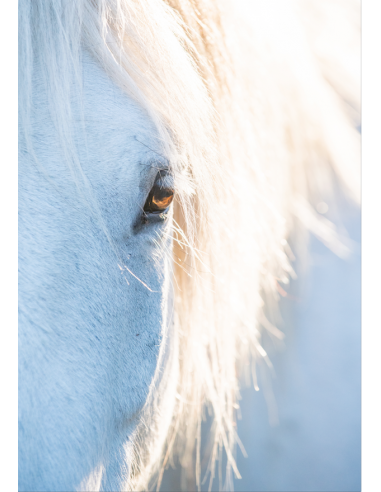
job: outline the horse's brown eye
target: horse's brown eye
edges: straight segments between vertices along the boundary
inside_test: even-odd
[[[174,196],[174,190],[170,188],[163,188],[158,185],[154,185],[148,197],[144,206],[144,213],[162,213],[168,208],[172,201]]]

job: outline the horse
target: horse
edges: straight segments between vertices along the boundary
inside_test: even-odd
[[[283,287],[294,274],[291,264],[293,255],[288,240],[292,232],[309,229],[342,257],[349,251],[332,224],[318,215],[312,206],[332,193],[337,179],[350,198],[358,202],[359,135],[357,131],[359,103],[357,72],[347,54],[358,32],[356,0],[257,0],[249,3],[211,0],[19,0],[19,490],[144,490],[157,484],[173,454],[192,466],[199,486],[201,423],[206,410],[211,417],[209,483],[213,483],[216,461],[223,449],[227,460],[225,490],[231,490],[232,473],[240,476],[234,459],[240,371],[249,371],[256,384],[255,364],[260,358],[271,364],[260,342],[263,328],[282,337],[270,320]]]

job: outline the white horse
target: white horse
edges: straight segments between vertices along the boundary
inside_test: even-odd
[[[230,487],[231,469],[238,475],[234,455],[238,387],[237,370],[253,365],[257,357],[267,357],[259,342],[262,326],[279,334],[262,311],[275,308],[278,292],[292,273],[288,243],[295,216],[339,254],[347,253],[329,222],[319,219],[310,204],[329,192],[332,174],[336,174],[353,198],[358,199],[357,173],[359,141],[353,117],[358,109],[358,87],[349,47],[356,35],[356,0],[270,0],[241,3],[216,0],[20,0],[20,120],[19,198],[20,223],[19,434],[19,490],[141,490],[159,478],[172,452],[188,463],[195,459],[196,476],[200,466],[200,425],[205,406],[213,417],[210,469],[213,480],[214,463],[222,448],[227,454],[226,488]],[[243,20],[250,6],[252,26]],[[334,36],[341,25],[339,42]]]

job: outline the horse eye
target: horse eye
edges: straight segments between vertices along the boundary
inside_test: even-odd
[[[164,188],[154,184],[153,188],[152,188],[144,206],[144,213],[161,213],[165,211],[169,206],[173,200],[174,196],[174,190],[170,188]]]

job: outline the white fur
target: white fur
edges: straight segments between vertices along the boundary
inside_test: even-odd
[[[205,404],[213,414],[211,476],[219,449],[224,448],[228,456],[227,487],[232,468],[239,475],[234,459],[236,406],[239,394],[237,370],[259,357],[267,357],[260,344],[261,328],[271,326],[263,316],[264,301],[275,309],[279,285],[293,275],[287,241],[296,216],[339,252],[336,237],[310,206],[330,191],[332,175],[336,174],[353,196],[358,197],[357,173],[359,141],[347,108],[356,109],[357,93],[346,70],[336,70],[341,60],[327,55],[327,44],[316,42],[324,22],[310,20],[308,3],[289,0],[253,0],[252,28],[234,10],[234,2],[206,0],[75,0],[22,0],[20,4],[20,490],[67,490],[97,488],[101,490],[142,490],[174,451],[199,469],[200,423]],[[136,229],[144,201],[154,181],[158,166],[170,167],[177,199],[167,220]],[[334,4],[344,12],[358,1],[338,1]],[[327,1],[320,15],[331,15]],[[349,32],[358,33],[349,21]]]
[[[112,83],[89,57],[85,56],[83,67],[85,135],[78,120],[75,138],[81,148],[81,164],[96,196],[114,248],[102,231],[102,225],[72,180],[64,160],[57,150],[44,92],[34,99],[38,109],[33,114],[34,148],[43,171],[21,149],[20,162],[20,383],[20,490],[75,490],[97,468],[97,489],[120,490],[131,460],[131,440],[154,377],[163,340],[167,337],[171,318],[165,307],[170,293],[169,273],[172,265],[162,254],[153,261],[162,239],[169,249],[171,244],[163,235],[169,223],[150,224],[136,234],[133,229],[134,222],[141,216],[143,204],[157,174],[157,167],[164,164],[162,158],[146,147],[155,148],[154,129],[146,115]]]

